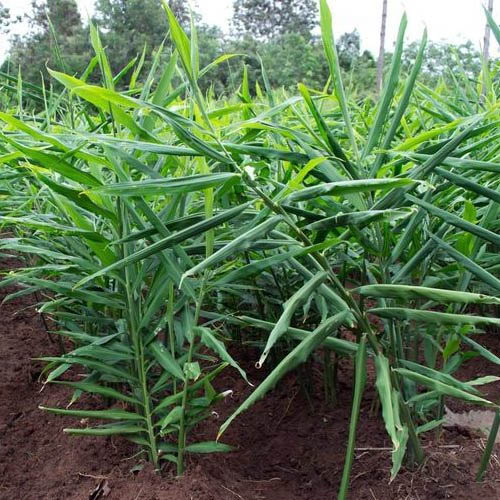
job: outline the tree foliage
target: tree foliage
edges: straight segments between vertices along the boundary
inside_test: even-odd
[[[318,24],[318,8],[315,0],[235,0],[233,7],[234,11],[232,22],[235,35],[239,37],[249,35],[256,37],[262,40],[268,40],[289,33],[295,33],[307,38],[311,36],[311,32]]]
[[[442,42],[435,42],[429,41],[427,47],[425,57],[422,69],[421,79],[426,83],[430,85],[435,85],[441,77],[449,80],[454,75],[461,74],[462,70],[470,78],[476,78],[481,70],[481,55],[470,40],[458,45]],[[415,62],[418,51],[418,42],[413,42],[408,45],[403,54],[403,67],[406,71],[410,71]]]
[[[24,35],[16,35],[13,39],[10,54],[10,62],[15,68],[20,67],[25,80],[32,82],[39,83],[42,77],[46,79],[47,75],[46,67],[57,68],[72,73],[78,73],[86,67],[90,58],[90,46],[87,32],[83,25],[81,17],[75,0],[33,0],[31,6],[31,12],[24,16],[29,26],[28,32]]]
[[[108,50],[112,55],[110,62],[113,70],[117,72],[124,68],[134,57],[140,56],[146,46],[147,53],[159,47],[166,38],[168,29],[164,12],[160,0],[97,0],[95,7],[96,11],[94,19],[103,30],[103,40]],[[188,4],[185,0],[170,0],[169,4],[175,15],[183,27],[189,27],[190,15]],[[148,60],[144,67],[148,69]]]
[[[200,53],[200,68],[205,66],[224,53],[244,55],[219,65],[200,81],[200,87],[205,92],[212,89],[216,95],[230,94],[241,84],[245,64],[252,93],[256,91],[256,81],[263,87],[261,60],[272,87],[294,88],[298,80],[315,89],[323,88],[330,76],[322,46],[315,30],[318,20],[316,2],[312,0],[234,0],[234,7],[231,34],[225,35],[219,28],[203,24],[195,13],[194,20],[197,27]],[[25,35],[13,37],[8,62],[2,67],[16,73],[19,65],[25,81],[40,83],[42,74],[46,79],[46,66],[76,75],[83,74],[92,54],[87,27],[83,23],[75,0],[32,0],[32,11],[24,16],[30,28]],[[165,14],[159,0],[96,0],[94,22],[98,25],[110,62],[113,73],[117,74],[135,58],[137,64],[144,49],[146,55],[138,81],[145,78],[151,66],[152,54],[164,42],[164,48],[160,65],[166,64],[172,51]],[[429,42],[420,80],[432,86],[442,77],[452,79],[454,74],[467,75],[469,79],[476,79],[481,71],[480,52],[469,42],[456,45]],[[376,63],[369,51],[362,52],[359,32],[343,33],[337,40],[339,62],[347,84],[361,95],[371,94],[375,91]],[[169,5],[185,31],[190,32],[189,3],[185,0],[169,0]],[[412,43],[405,50],[402,63],[404,72],[409,73],[414,65],[418,51],[418,43]],[[9,18],[8,11],[0,2],[0,30],[6,28]],[[123,78],[117,87],[128,84],[128,78]],[[91,74],[90,79],[95,79],[99,75]]]
[[[0,2],[0,32],[4,33],[8,32],[8,27],[10,23],[10,10],[6,7],[4,6],[2,2]]]

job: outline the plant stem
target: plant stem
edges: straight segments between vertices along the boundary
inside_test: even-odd
[[[182,402],[181,404],[182,410],[179,423],[178,444],[177,469],[177,475],[182,476],[184,472],[184,456],[186,441],[186,412],[188,404],[189,377],[185,370],[184,384],[182,394]],[[203,302],[205,285],[208,273],[206,271],[203,278],[200,289],[200,293],[197,301],[194,318],[193,325],[195,328],[197,326],[200,314],[202,302]],[[195,334],[192,329],[190,337],[190,342],[186,364],[191,363],[195,344]]]

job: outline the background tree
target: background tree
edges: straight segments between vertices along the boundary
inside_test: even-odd
[[[20,66],[24,80],[40,84],[42,77],[47,78],[46,66],[66,71],[71,74],[83,71],[90,60],[91,56],[88,35],[83,25],[75,0],[33,0],[31,6],[31,12],[25,15],[29,28],[27,34],[14,36],[11,46],[9,65]],[[49,18],[54,30],[51,30]]]
[[[361,44],[359,32],[355,30],[351,32],[342,34],[339,38],[336,45],[341,68],[348,71],[353,67],[360,55],[360,46]]]
[[[197,27],[198,41],[200,52],[200,68],[203,68],[225,53],[230,52],[231,48],[229,47],[222,31],[219,27],[200,23]],[[234,80],[228,70],[230,67],[227,63],[223,63],[210,71],[207,75],[200,80],[200,87],[204,92],[212,88],[216,96],[221,96],[234,90],[236,87]]]
[[[164,13],[160,2],[156,0],[97,0],[95,7],[96,12],[93,19],[101,29],[103,42],[111,56],[110,61],[113,72],[117,73],[135,57],[140,55],[145,47],[148,53],[159,46],[165,38],[167,33],[167,25]],[[176,12],[183,24],[190,18],[185,3],[177,2],[180,6]]]
[[[309,38],[313,29],[318,25],[318,8],[315,0],[234,0],[232,25],[235,36],[242,37],[248,35],[256,37],[262,40],[268,40],[286,33],[296,33]]]
[[[429,41],[427,45],[425,56],[421,72],[420,81],[431,87],[437,84],[441,78],[446,81],[450,81],[454,78],[459,78],[463,77],[473,80],[477,78],[481,69],[481,54],[471,41],[468,41],[459,45],[442,42],[435,42]],[[403,53],[402,63],[403,71],[410,72],[415,62],[419,46],[419,42],[412,42],[405,49]]]
[[[159,0],[97,0],[95,7],[95,12],[94,20],[102,30],[101,36],[110,56],[110,63],[114,73],[118,73],[135,57],[139,57],[146,46],[146,55],[149,56],[164,40],[168,49],[171,42],[167,36],[168,30],[165,13]],[[190,22],[190,14],[189,3],[185,0],[169,0],[168,2],[176,17],[185,30],[189,30]],[[146,57],[143,68],[143,74],[147,74],[151,64],[151,57]],[[164,56],[168,54],[166,49]]]
[[[195,14],[200,48],[200,67],[205,66],[224,53],[246,54],[246,58],[236,57],[215,67],[199,83],[204,92],[212,89],[216,95],[231,94],[241,83],[244,62],[247,66],[251,90],[254,91],[257,80],[263,86],[260,62],[257,55],[261,56],[272,87],[284,87],[294,91],[298,80],[315,89],[323,89],[329,74],[322,47],[314,29],[318,21],[316,0],[234,0],[233,34],[226,37],[218,27],[206,25]],[[31,13],[25,16],[30,26],[27,34],[13,38],[9,55],[12,71],[17,74],[17,64],[21,65],[24,80],[39,84],[47,66],[78,75],[84,71],[93,54],[89,41],[88,27],[83,25],[75,0],[34,0]],[[146,48],[145,62],[137,84],[149,72],[153,53],[166,37],[168,31],[165,14],[159,0],[97,0],[95,17],[115,75]],[[457,46],[430,42],[420,80],[432,87],[443,77],[450,81],[454,78],[476,78],[481,68],[480,52],[469,42]],[[360,96],[375,93],[377,72],[375,58],[368,52],[360,53],[361,41],[357,30],[340,36],[336,41],[341,69],[344,74],[346,84]],[[187,0],[170,0],[170,4],[184,28],[190,31],[190,14]],[[409,71],[415,60],[419,44],[410,44],[404,52],[403,68]],[[167,37],[159,71],[168,59],[172,48]],[[47,13],[53,23],[61,60],[56,57],[56,44],[48,22]],[[7,20],[8,15],[0,0],[0,18]],[[119,85],[126,88],[130,78],[124,77]],[[99,76],[97,70],[90,78],[97,80]],[[387,4],[382,24],[386,24]]]
[[[7,33],[8,31],[8,27],[10,23],[10,12],[8,8],[4,6],[2,2],[0,2],[0,32]]]

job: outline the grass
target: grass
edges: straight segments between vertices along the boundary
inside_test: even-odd
[[[3,96],[11,107],[0,115],[1,221],[16,234],[0,241],[1,250],[26,255],[27,267],[10,273],[1,283],[20,282],[24,287],[7,298],[37,292],[44,295],[37,308],[57,322],[55,333],[68,339],[73,350],[45,360],[45,383],[62,383],[73,391],[68,407],[44,410],[90,420],[93,424],[64,430],[77,435],[120,435],[137,444],[157,469],[171,461],[182,475],[186,453],[228,452],[232,448],[219,440],[231,422],[277,384],[284,374],[314,356],[324,367],[325,397],[335,401],[336,367],[340,356],[354,359],[355,381],[348,443],[339,499],[347,496],[368,357],[374,360],[381,414],[393,446],[393,479],[406,459],[409,466],[423,461],[420,435],[441,426],[445,397],[498,409],[498,402],[486,400],[476,387],[498,379],[492,376],[462,383],[452,375],[474,355],[499,365],[500,359],[473,339],[484,328],[498,328],[499,211],[498,69],[485,66],[478,82],[463,74],[456,75],[457,87],[426,88],[417,81],[426,43],[426,34],[410,76],[401,74],[401,56],[407,20],[403,16],[390,71],[378,102],[361,102],[344,93],[327,4],[321,1],[321,25],[334,93],[300,87],[296,97],[268,88],[252,97],[245,75],[238,93],[222,103],[200,93],[198,78],[231,56],[221,58],[206,68],[198,69],[195,28],[188,37],[165,5],[175,51],[163,72],[159,71],[160,50],[142,86],[137,86],[137,68],[129,92],[118,93],[96,27],[90,33],[103,86],[87,85],[86,80],[93,67],[79,78],[52,70],[51,75],[65,90],[44,92],[17,79],[17,100]],[[197,442],[191,432],[228,393],[215,391],[212,381],[228,366],[247,377],[228,347],[238,337],[261,347],[257,368],[270,364],[270,373],[222,425],[216,441]],[[83,393],[100,394],[108,404],[104,410],[85,410],[77,404]],[[488,446],[477,476],[482,478],[492,450]],[[356,342],[341,337],[346,328],[355,334]]]

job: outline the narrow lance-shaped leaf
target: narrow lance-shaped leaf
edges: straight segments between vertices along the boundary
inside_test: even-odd
[[[71,410],[56,408],[52,408],[41,406],[39,408],[48,412],[61,415],[88,418],[119,420],[140,421],[145,420],[140,414],[117,409],[105,410]]]
[[[452,173],[440,168],[436,168],[434,171],[439,175],[444,178],[456,185],[480,195],[484,196],[496,202],[496,203],[500,203],[500,192],[489,188],[477,182],[474,182],[463,176]]]
[[[500,247],[500,236],[478,225],[476,225],[466,221],[459,217],[451,213],[436,207],[433,205],[410,195],[406,195],[407,199],[417,205],[421,206],[430,213],[440,218],[446,222],[455,226],[456,227],[475,235]]]
[[[119,400],[127,402],[133,404],[143,404],[140,401],[133,397],[122,393],[110,387],[103,386],[96,384],[88,382],[57,381],[53,381],[53,383],[65,385],[73,388],[79,390],[89,393],[99,394],[107,398]],[[71,366],[69,365],[60,365],[63,366]]]
[[[63,432],[68,434],[77,435],[104,436],[119,435],[138,434],[146,431],[146,429],[140,426],[134,425],[118,425],[120,424],[112,426],[89,427],[83,428],[64,428]]]
[[[489,361],[495,364],[500,365],[500,357],[497,356],[467,335],[461,335],[461,339],[473,349],[477,352],[483,357]]]
[[[161,0],[166,13],[170,28],[171,36],[175,44],[185,70],[188,75],[192,78],[194,77],[193,72],[191,50],[189,39],[183,30],[169,6],[165,0]]]
[[[428,387],[433,390],[445,395],[471,402],[488,406],[494,406],[494,404],[485,399],[453,386],[447,384],[435,379],[410,370],[405,368],[396,368],[394,371],[407,378],[417,383]]]
[[[263,397],[268,391],[272,389],[285,374],[307,360],[310,355],[324,340],[332,331],[345,321],[348,315],[347,312],[341,312],[322,323],[291,351],[251,394],[222,425],[217,436],[218,440],[236,417],[248,409],[257,401]]]
[[[343,181],[321,184],[300,190],[289,195],[286,199],[287,202],[297,202],[328,195],[337,196],[355,193],[366,192],[391,189],[399,187],[413,185],[415,181],[408,179],[361,179],[363,180]]]
[[[280,253],[266,258],[253,261],[246,265],[235,269],[216,281],[216,285],[221,285],[233,283],[240,283],[244,280],[257,274],[259,274],[269,268],[280,264],[299,254],[302,250],[301,248],[297,248],[284,253]]]
[[[191,276],[217,264],[235,253],[239,253],[250,248],[253,242],[274,228],[281,220],[281,216],[275,216],[268,219],[254,228],[244,233],[197,265],[184,273],[183,279],[189,276]]]
[[[209,328],[203,327],[195,327],[193,332],[200,334],[202,343],[210,349],[214,351],[218,355],[220,359],[226,362],[238,371],[245,381],[249,382],[248,381],[246,373],[227,351],[225,346],[223,342],[219,341],[212,333]]]
[[[232,173],[216,173],[214,174],[200,174],[186,177],[146,180],[142,181],[122,183],[108,184],[92,190],[92,191],[110,195],[127,196],[138,196],[185,193],[203,190],[212,187],[218,186],[232,180],[236,180],[240,175]]]
[[[340,145],[333,135],[325,120],[317,108],[316,105],[311,97],[307,88],[303,84],[299,84],[299,89],[312,115],[325,142],[329,147],[331,152],[338,158],[348,174],[353,179],[359,179],[359,174],[356,170],[355,166],[350,162]]]
[[[453,302],[469,304],[469,303],[500,304],[500,298],[475,293],[465,292],[443,289],[430,288],[421,286],[397,285],[382,284],[380,285],[366,285],[353,290],[353,292],[358,293],[365,296],[378,297],[397,298],[406,300],[411,299],[429,299],[436,302],[443,303]]]
[[[342,355],[350,356],[354,354],[358,351],[358,344],[343,339],[331,337],[327,337],[323,342],[323,345],[329,349]],[[233,323],[242,326],[249,324],[254,327],[264,329],[268,331],[272,331],[276,324],[259,319],[246,316],[241,316],[237,319],[234,317],[227,317],[226,320],[229,323]],[[288,327],[285,335],[296,340],[301,341],[310,335],[310,331],[305,330],[293,327]],[[347,322],[348,316],[346,319],[346,324]]]
[[[500,291],[500,280],[495,276],[487,271],[470,259],[458,251],[450,245],[436,236],[429,233],[430,238],[446,251],[455,261],[462,265],[478,278],[480,280],[497,290]]]
[[[225,453],[233,451],[234,449],[232,446],[222,443],[211,441],[195,443],[186,446],[185,451],[189,453]]]
[[[182,381],[184,380],[184,375],[182,369],[177,361],[167,349],[159,341],[154,341],[149,347],[154,357],[164,370],[168,372],[174,377]]]
[[[485,324],[500,325],[500,319],[496,318],[485,317],[428,311],[394,307],[380,308],[370,309],[369,312],[383,318],[391,319],[410,320],[442,325],[447,324],[468,324],[472,325],[481,324]]]
[[[500,408],[497,408],[485,448],[476,477],[476,481],[482,481],[493,452],[495,443],[497,442],[497,438],[500,427]],[[500,45],[500,30],[496,35],[498,41]]]
[[[361,403],[362,398],[366,382],[366,372],[367,350],[366,348],[367,340],[366,334],[364,334],[361,339],[356,357],[355,368],[355,380],[354,391],[349,429],[349,435],[344,467],[338,498],[340,500],[344,500],[347,496],[352,465],[354,457],[356,436],[357,424],[359,419]]]
[[[386,134],[382,143],[381,148],[384,150],[390,148],[392,142],[400,126],[403,117],[406,111],[419,73],[424,59],[424,54],[427,41],[427,31],[425,28],[424,32],[417,56],[413,65],[412,70],[406,81],[403,95],[400,100],[391,122],[391,125]],[[375,177],[386,156],[383,152],[377,156],[377,157],[373,166],[370,172],[371,176]]]
[[[371,152],[373,148],[377,146],[389,113],[392,100],[398,84],[403,50],[404,35],[407,25],[407,15],[403,14],[400,24],[398,34],[392,59],[390,71],[382,94],[379,101],[374,122],[370,129],[364,150],[362,156],[364,160]]]
[[[463,170],[475,170],[489,172],[500,173],[500,164],[496,162],[475,160],[467,158],[448,157],[441,162],[442,165]],[[426,161],[432,156],[428,154],[418,153],[405,153],[401,155],[410,159],[414,159]],[[392,156],[397,156],[396,154],[388,153]]]
[[[392,221],[408,217],[414,213],[414,210],[410,209],[399,209],[397,210],[375,210],[344,213],[321,220],[305,226],[308,229],[319,231],[341,226],[358,226],[362,227],[371,223],[385,220]]]
[[[359,160],[359,154],[356,140],[347,104],[340,68],[332,27],[332,15],[326,0],[320,0],[320,22],[322,34],[323,45],[328,62],[337,100],[341,108],[349,139],[350,140],[355,159]]]
[[[87,186],[99,186],[101,185],[100,181],[90,174],[73,166],[64,159],[55,155],[46,153],[37,149],[27,147],[0,133],[0,137],[24,154],[27,160],[32,162],[37,165],[41,166],[43,169],[58,173],[63,176],[69,179]]]
[[[287,330],[295,312],[300,305],[304,303],[315,290],[327,279],[328,275],[326,272],[319,272],[303,285],[284,305],[284,310],[280,318],[271,332],[266,343],[264,350],[256,366],[260,368],[266,359],[271,349],[277,341]]]
[[[491,14],[488,9],[487,9],[483,6],[487,19],[488,24],[493,32],[493,33],[498,44],[500,45],[500,28],[499,26]]]
[[[481,392],[473,387],[470,383],[460,381],[447,373],[438,371],[426,366],[410,361],[401,359],[400,362],[401,366],[408,369],[426,376],[466,392],[480,396],[481,396]]]
[[[209,219],[206,219],[200,222],[160,240],[139,251],[112,264],[79,281],[74,287],[79,287],[88,282],[98,277],[125,267],[135,262],[142,260],[174,246],[192,237],[202,234],[208,230],[221,224],[241,214],[250,204],[246,204],[221,213]]]
[[[391,439],[393,445],[392,458],[391,480],[394,479],[400,468],[405,454],[408,437],[408,428],[401,424],[399,413],[399,398],[396,390],[392,384],[389,363],[388,359],[380,352],[375,358],[376,374],[376,385],[381,403],[382,407],[382,413],[386,429]]]
[[[45,184],[56,193],[63,196],[78,206],[94,214],[102,216],[116,223],[117,219],[115,214],[90,200],[90,198],[82,191],[70,188],[65,185],[53,181],[47,177],[41,174],[37,174],[37,178]]]

